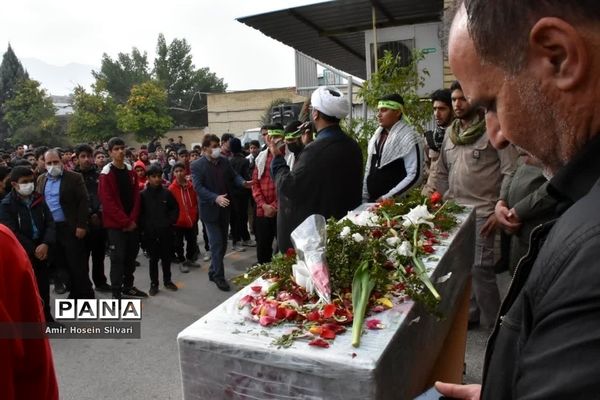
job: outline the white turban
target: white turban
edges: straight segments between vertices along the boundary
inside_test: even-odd
[[[341,119],[345,118],[349,111],[349,105],[343,94],[337,89],[332,87],[320,86],[312,93],[311,100],[311,106],[315,109],[326,115]],[[332,92],[338,95],[337,96],[332,94]]]

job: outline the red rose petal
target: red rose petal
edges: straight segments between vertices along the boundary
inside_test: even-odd
[[[296,310],[289,309],[285,309],[285,319],[289,321],[294,319],[296,318],[298,314]]]
[[[256,293],[260,293],[262,290],[262,286],[252,286],[251,289],[253,291]]]
[[[268,326],[276,322],[276,319],[272,317],[268,316],[261,316],[259,320],[260,325],[264,326]]]
[[[241,298],[238,304],[239,307],[242,308],[248,304],[250,304],[254,301],[254,297],[250,295],[246,295]]]
[[[368,329],[373,330],[382,329],[383,327],[380,320],[376,319],[369,319],[371,320],[367,320],[366,323]]]
[[[320,320],[320,316],[318,310],[314,310],[306,314],[306,316],[307,320],[312,321],[316,321]]]
[[[321,332],[320,337],[324,339],[331,339],[329,340],[335,339],[336,335],[336,334],[334,331],[323,327]]]
[[[323,317],[327,319],[332,317],[335,313],[336,309],[336,306],[333,304],[328,304],[324,306],[323,311]]]
[[[311,346],[315,346],[324,348],[328,348],[330,346],[328,341],[327,343],[327,341],[320,338],[318,338],[309,342],[310,347]]]

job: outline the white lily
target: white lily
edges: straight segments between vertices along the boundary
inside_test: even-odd
[[[407,214],[402,216],[403,220],[404,220],[403,225],[404,227],[417,226],[423,224],[429,225],[432,229],[434,224],[430,221],[434,218],[434,215],[429,212],[426,205],[419,205],[412,209]]]
[[[377,215],[369,211],[354,212],[350,211],[346,217],[352,222],[357,225],[362,226],[377,226],[379,223],[379,219]]]
[[[408,241],[403,241],[399,247],[397,249],[398,255],[408,257],[412,255],[412,247],[410,242]]]
[[[386,241],[387,244],[392,247],[396,247],[396,245],[400,242],[400,238],[396,236],[394,236],[387,238]]]
[[[364,237],[359,233],[354,233],[353,235],[352,233],[352,238],[355,242],[359,243],[363,241],[364,241]]]
[[[351,231],[350,227],[346,226],[341,230],[340,235],[340,237],[343,238],[347,237],[351,232]]]

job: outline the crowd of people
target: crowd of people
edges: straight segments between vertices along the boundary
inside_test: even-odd
[[[348,100],[334,87],[320,87],[311,94],[310,123],[295,122],[285,127],[275,124],[262,127],[265,148],[253,141],[245,155],[238,138],[205,134],[200,147],[188,151],[180,140],[163,147],[155,141],[136,152],[117,137],[95,148],[83,143],[72,149],[31,149],[20,146],[1,156],[0,220],[11,232],[0,226],[0,235],[20,242],[23,251],[14,256],[32,265],[47,321],[51,321],[47,263],[53,264],[55,290],[68,280],[69,298],[94,297],[94,291],[111,291],[113,298],[147,296],[133,285],[139,245],[150,257],[151,295],[158,294],[160,261],[165,289],[178,290],[171,280],[171,261],[181,262],[181,267],[194,267],[201,255],[197,238],[201,226],[210,254],[209,278],[220,290],[229,290],[223,261],[230,233],[235,251],[256,245],[257,262],[268,262],[275,252],[291,248],[290,233],[310,214],[339,218],[362,203],[400,197],[423,182],[422,193],[438,192],[476,210],[476,232],[469,325],[492,330],[484,366],[483,385],[435,384],[443,395],[461,399],[498,398],[589,398],[598,394],[597,276],[599,213],[598,117],[599,59],[592,50],[600,45],[595,2],[547,2],[540,8],[532,2],[513,2],[513,7],[494,7],[481,0],[467,0],[460,5],[449,33],[449,62],[459,81],[431,95],[436,128],[421,136],[407,123],[401,94],[394,93],[381,97],[377,109],[378,128],[369,142],[365,167],[359,145],[339,127],[349,108]],[[501,305],[495,273],[504,267],[514,274],[513,284]],[[495,38],[491,27],[500,18],[514,22],[514,41]],[[110,286],[104,272],[104,254],[110,253]],[[495,254],[497,232],[502,234],[500,255]],[[88,258],[92,257],[92,281],[88,269]]]

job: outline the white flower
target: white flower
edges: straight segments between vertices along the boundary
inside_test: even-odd
[[[386,239],[386,243],[390,246],[394,247],[400,242],[400,238],[396,236],[393,236]]]
[[[403,224],[404,227],[410,227],[411,225],[415,225],[426,224],[433,228],[433,224],[430,220],[434,219],[434,215],[429,212],[426,205],[419,205],[412,209],[407,214],[402,217],[404,221]]]
[[[353,235],[352,233],[352,238],[355,242],[359,243],[363,241],[364,239],[364,237],[359,233],[354,233]]]
[[[340,237],[343,238],[347,237],[351,232],[351,231],[350,227],[346,226],[341,230],[340,235]]]
[[[362,211],[357,213],[352,211],[347,214],[346,218],[355,224],[361,226],[378,226],[378,216],[370,211]]]
[[[400,256],[405,256],[407,257],[412,255],[412,247],[409,241],[403,241],[401,245],[397,248],[397,251]]]

